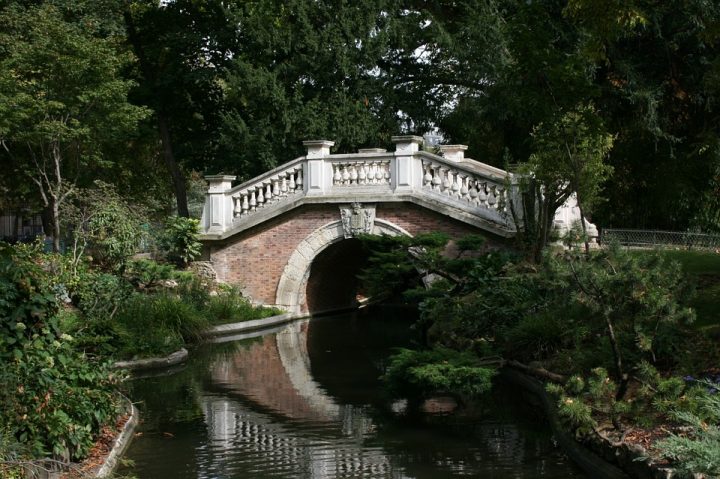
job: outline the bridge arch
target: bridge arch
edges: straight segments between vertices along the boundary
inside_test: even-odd
[[[290,257],[284,268],[278,284],[275,304],[289,311],[298,312],[307,308],[307,287],[313,261],[325,250],[332,245],[346,239],[345,231],[341,219],[326,224],[316,229],[301,241]],[[384,234],[392,236],[402,235],[412,236],[407,230],[387,220],[375,218],[372,234],[380,235]]]

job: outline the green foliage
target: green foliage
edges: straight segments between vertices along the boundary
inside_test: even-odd
[[[615,399],[617,385],[609,378],[606,370],[602,368],[595,368],[587,379],[577,375],[572,376],[565,385],[549,384],[545,387],[547,391],[557,397],[558,414],[575,432],[579,437],[591,434],[598,425],[597,417],[606,418],[617,424],[621,414],[628,411],[629,404]]]
[[[662,455],[674,461],[673,465],[683,477],[691,477],[695,473],[703,473],[713,477],[720,475],[720,428],[718,424],[720,420],[720,396],[716,391],[717,384],[709,382],[701,383],[705,393],[701,396],[700,409],[697,414],[684,411],[675,411],[674,418],[692,428],[690,432],[685,434],[673,434],[668,438],[658,442],[656,446]]]
[[[136,260],[131,260],[127,265],[124,271],[124,278],[137,289],[148,290],[152,290],[159,286],[162,281],[172,280],[177,277],[177,272],[173,266],[146,259],[138,259]]]
[[[110,373],[107,365],[95,362],[73,347],[73,338],[59,330],[58,306],[51,287],[52,277],[37,264],[40,252],[30,247],[13,248],[0,243],[0,366],[0,405],[0,422],[7,427],[14,438],[26,447],[33,458],[48,455],[63,459],[79,459],[87,453],[102,425],[114,419],[116,412],[116,399],[114,389],[118,379]]]
[[[563,315],[557,311],[549,311],[525,316],[516,324],[502,334],[503,349],[509,356],[523,360],[533,360],[546,359],[558,351],[565,341],[564,337],[568,335],[567,327],[569,323],[564,321]]]
[[[694,321],[694,313],[686,305],[692,291],[682,273],[678,263],[668,262],[658,255],[636,256],[614,247],[586,256],[575,256],[571,255],[547,257],[547,267],[555,279],[558,290],[556,296],[567,305],[580,308],[590,332],[606,336],[613,354],[616,377],[621,379],[620,395],[624,394],[624,387],[627,383],[627,368],[643,359],[656,363],[670,364],[674,361],[682,331],[679,327]]]
[[[69,179],[87,178],[86,172],[112,165],[112,150],[131,138],[140,120],[149,113],[146,109],[130,104],[127,99],[132,82],[122,77],[121,72],[132,60],[118,45],[115,38],[102,29],[97,19],[73,18],[54,2],[22,5],[18,2],[9,2],[0,9],[0,22],[5,26],[0,39],[0,137],[12,169],[35,184],[43,207],[52,212],[52,232],[54,249],[58,252],[60,237],[60,211],[77,185]]]
[[[159,241],[162,254],[170,261],[181,267],[185,267],[189,263],[200,256],[202,251],[202,245],[199,240],[199,220],[177,216],[172,216],[167,219],[163,230],[160,236]]]
[[[197,340],[208,326],[208,321],[197,309],[192,303],[170,293],[145,294],[137,293],[127,300],[116,316],[118,333],[120,342],[118,346],[119,354],[125,357],[140,357],[163,356],[180,349],[184,344]]]
[[[438,393],[454,394],[463,397],[478,397],[489,391],[492,386],[492,379],[496,373],[495,369],[481,366],[477,356],[468,352],[463,353],[444,348],[422,351],[401,349],[389,359],[389,364],[382,378],[391,394],[397,397],[406,397],[414,400]]]
[[[82,254],[89,254],[95,264],[106,270],[122,269],[130,257],[138,250],[142,234],[141,224],[146,221],[143,214],[128,204],[117,192],[113,186],[97,180],[94,187],[80,190],[74,195],[73,200],[63,211],[63,221],[71,232],[70,252],[76,265],[80,262]]]
[[[241,293],[237,288],[231,287],[224,290],[220,290],[217,295],[210,297],[207,306],[203,311],[206,315],[212,324],[220,324],[258,319],[280,314],[283,312],[275,308],[270,308],[259,306],[253,306],[248,299],[244,298]]]

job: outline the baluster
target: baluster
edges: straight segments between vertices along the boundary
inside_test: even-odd
[[[425,174],[423,178],[423,186],[432,188],[432,184],[433,176],[431,171],[431,167],[430,163],[425,162],[424,164]]]
[[[340,167],[338,164],[334,164],[333,167],[334,168],[333,183],[334,185],[338,185],[341,184],[342,180],[342,176],[340,171]]]
[[[478,182],[479,193],[478,196],[479,205],[481,206],[485,206],[486,204],[487,198],[486,187],[486,183],[482,183]]]
[[[237,217],[241,215],[242,211],[241,204],[241,200],[240,196],[233,196],[233,206],[234,204],[233,213],[233,217]]]
[[[489,193],[488,196],[487,201],[489,208],[495,208],[496,203],[497,205],[496,187],[495,185],[491,185],[489,189]]]
[[[360,166],[360,170],[358,178],[359,178],[359,183],[363,185],[367,185],[367,162],[363,161]]]
[[[257,203],[256,194],[254,188],[250,194],[250,198],[249,203],[251,212],[256,210]]]
[[[478,199],[479,193],[477,185],[477,180],[473,179],[471,180],[470,181],[470,186],[468,194],[470,203],[474,205],[478,205]]]
[[[376,180],[375,183],[382,183],[384,176],[383,167],[382,163],[378,162],[375,176]]]
[[[290,171],[289,178],[288,186],[290,194],[294,193],[296,188],[295,174],[295,170],[294,169]]]
[[[258,208],[259,207],[261,207],[265,202],[265,198],[263,192],[263,186],[261,183],[258,188],[257,201]]]
[[[301,167],[297,169],[296,184],[296,189],[302,191],[303,189],[303,178],[302,174],[303,172],[302,167]]]
[[[498,186],[497,189],[497,210],[502,213],[506,213],[506,191],[502,186]]]
[[[460,192],[460,199],[467,201],[469,200],[468,193],[469,193],[468,182],[469,179],[467,175],[463,174],[460,174],[461,183]]]
[[[371,184],[375,183],[375,180],[376,166],[374,162],[370,162],[368,165],[367,184]]]
[[[439,191],[442,183],[441,173],[441,168],[437,165],[432,165],[433,167],[433,177],[432,181],[433,187],[434,190]]]
[[[350,167],[350,184],[353,185],[357,185],[358,183],[358,174],[356,164],[351,164]]]
[[[273,183],[273,187],[272,192],[274,197],[276,197],[276,198],[280,196],[280,187],[279,178],[273,178],[272,183]]]
[[[270,203],[273,197],[272,190],[271,181],[264,181],[263,183],[265,190],[265,199],[266,203]]]
[[[442,175],[443,179],[442,185],[442,192],[448,195],[451,195],[450,191],[449,191],[452,185],[451,181],[450,180],[450,170],[446,168],[441,168]]]
[[[390,162],[385,162],[387,163],[383,163],[384,169],[384,180],[385,184],[390,184]]]
[[[288,176],[284,175],[282,177],[280,189],[281,191],[281,196],[287,196],[288,186],[287,181],[287,177]]]
[[[247,193],[243,193],[242,196],[241,214],[247,214],[249,207],[248,197]]]
[[[459,172],[456,171],[451,173],[453,177],[451,189],[451,195],[455,198],[459,198],[460,185],[458,181],[459,176]]]

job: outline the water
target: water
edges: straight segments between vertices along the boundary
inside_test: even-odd
[[[141,410],[142,424],[126,456],[135,464],[120,471],[142,479],[179,478],[257,479],[262,478],[429,478],[436,479],[464,477],[501,478],[563,478],[584,477],[553,444],[545,425],[532,414],[520,413],[524,408],[515,391],[500,388],[494,397],[471,414],[403,416],[394,412],[378,381],[391,347],[408,343],[408,323],[350,315],[295,323],[279,331],[256,338],[208,345],[192,352],[190,361],[182,370],[171,375],[133,380],[130,394]]]

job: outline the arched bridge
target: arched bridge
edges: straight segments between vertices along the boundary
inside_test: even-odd
[[[290,311],[315,311],[349,305],[354,299],[354,282],[362,253],[355,236],[361,233],[414,235],[420,232],[444,231],[454,238],[471,233],[487,235],[490,247],[504,244],[517,233],[511,213],[511,204],[520,202],[516,177],[511,173],[464,157],[465,145],[440,145],[441,156],[421,150],[422,138],[414,136],[392,137],[396,147],[392,153],[382,149],[364,149],[352,154],[329,154],[334,142],[322,140],[304,142],[308,153],[240,185],[232,187],[233,176],[208,176],[209,187],[202,222],[202,238],[207,254],[220,280],[237,284],[256,302],[276,305]]]

